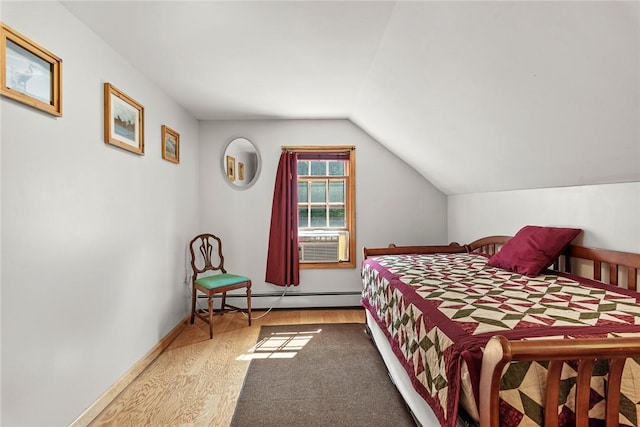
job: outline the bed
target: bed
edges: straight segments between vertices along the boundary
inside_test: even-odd
[[[364,248],[362,269],[363,297],[369,331],[387,366],[390,375],[418,423],[423,426],[479,425],[483,426],[547,425],[640,425],[640,295],[637,291],[640,254],[596,249],[570,244],[580,231],[575,229],[557,241],[546,233],[556,233],[556,228],[526,226],[514,236],[495,236],[483,238],[466,245],[419,246]],[[533,252],[527,245],[546,252],[532,270],[528,264]],[[539,249],[549,241],[553,241],[553,247]]]

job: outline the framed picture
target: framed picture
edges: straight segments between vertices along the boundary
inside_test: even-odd
[[[30,40],[3,23],[0,26],[0,77],[1,82],[0,93],[3,95],[56,116],[62,116],[62,94],[61,90],[62,60],[36,43]]]
[[[242,162],[238,162],[238,179],[240,180],[244,180],[244,163]]]
[[[226,162],[227,176],[230,182],[231,181],[235,181],[236,177],[235,172],[235,166],[236,168],[235,162],[235,158],[227,155],[226,158]]]
[[[179,133],[171,129],[165,125],[162,125],[161,129],[162,131],[162,158],[169,161],[177,164],[179,163],[180,145],[180,137]]]
[[[104,83],[104,121],[105,143],[111,144],[140,155],[144,154],[144,107],[109,83]]]

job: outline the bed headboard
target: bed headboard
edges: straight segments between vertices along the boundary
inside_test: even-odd
[[[591,265],[592,277],[595,280],[604,282],[612,285],[625,287],[632,290],[637,291],[638,275],[640,268],[640,254],[584,247],[574,245],[570,245],[563,255],[565,259],[564,271],[583,276],[580,271],[581,266],[585,261]]]
[[[639,279],[638,274],[640,270],[640,254],[570,245],[553,265],[552,269],[585,277],[616,286],[621,286],[631,290],[637,291],[637,286]],[[465,246],[469,252],[482,253],[489,255],[495,254],[509,240],[511,236],[489,236],[475,241]]]
[[[488,255],[492,255],[499,251],[499,250],[512,236],[489,236],[474,241],[469,244],[465,246],[468,252],[483,253]]]

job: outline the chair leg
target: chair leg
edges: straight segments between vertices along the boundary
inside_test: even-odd
[[[195,286],[192,285],[192,303],[191,318],[190,323],[193,324],[194,324],[195,313],[196,305],[196,300],[197,294],[196,296],[197,291],[195,287]]]
[[[214,338],[213,337],[213,295],[209,295],[208,298],[208,311],[209,309],[208,315],[209,319],[210,339]]]
[[[222,294],[220,311],[220,315],[222,315],[225,313],[226,305],[226,292],[223,292]]]
[[[251,326],[251,283],[249,283],[249,287],[248,285],[246,292],[247,298],[247,305],[248,321],[248,325]]]

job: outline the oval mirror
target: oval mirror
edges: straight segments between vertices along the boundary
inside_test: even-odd
[[[226,146],[223,156],[222,163],[223,161],[222,169],[225,180],[233,187],[239,189],[245,189],[254,184],[257,179],[260,169],[260,159],[258,151],[251,141],[242,137],[237,137],[232,139]]]

